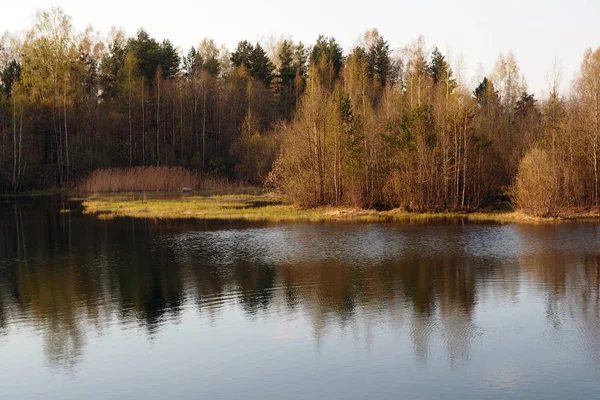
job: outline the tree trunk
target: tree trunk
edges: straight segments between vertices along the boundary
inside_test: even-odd
[[[132,120],[132,91],[131,72],[131,68],[129,68],[128,75],[129,86],[128,107],[129,129],[129,165],[132,166],[133,152],[133,143]]]
[[[157,166],[160,166],[160,76],[158,76],[157,83],[157,94],[156,117],[156,160]]]
[[[599,119],[600,107],[600,88],[597,88],[595,92],[594,113],[594,134],[592,148],[593,146],[593,156],[594,178],[594,203],[597,208],[598,206],[598,147],[600,124],[600,117]]]
[[[465,114],[464,126],[463,133],[464,140],[463,161],[463,178],[462,197],[462,201],[461,208],[465,208],[465,195],[467,183],[467,114]]]
[[[18,188],[21,184],[23,181],[24,169],[25,167],[23,162],[22,161],[22,147],[23,125],[23,105],[21,104],[20,110],[19,143],[18,164],[17,187]]]
[[[180,160],[180,164],[183,164],[184,156],[183,158],[184,145],[184,141],[183,139],[184,135],[183,130],[184,132],[184,125],[183,98],[183,92],[180,88],[180,154],[179,156]]]
[[[459,202],[460,184],[460,154],[458,133],[456,123],[456,118],[453,123],[454,127],[454,134],[455,156],[455,181],[456,185],[455,202],[455,207],[458,207]]]
[[[54,133],[55,137],[56,153],[57,169],[59,181],[59,185],[63,186],[62,185],[63,181],[62,168],[62,133],[60,127],[60,121],[56,121],[61,117],[57,117],[57,105],[56,94],[53,99],[52,116]]]
[[[16,193],[17,190],[17,165],[18,161],[17,156],[17,147],[16,116],[16,103],[13,97],[13,177],[12,181],[13,185],[13,188]]]
[[[318,197],[317,197],[319,205],[322,205],[324,202],[324,183],[323,181],[321,163],[322,163],[321,156],[321,139],[320,134],[317,127],[317,118],[316,114],[313,123],[313,131],[315,139],[315,154],[317,171],[318,187]]]
[[[202,165],[203,171],[205,168],[205,158],[206,136],[206,87],[204,82],[203,84],[203,117],[202,138]]]
[[[145,87],[145,83],[143,79],[142,80],[141,89],[142,93],[141,97],[142,105],[141,103],[142,109],[142,153],[143,163],[145,164],[146,160],[145,153],[146,148],[145,141],[145,102],[144,97]]]
[[[66,167],[66,183],[69,183],[70,170],[69,149],[68,133],[67,124],[67,115],[66,92],[66,85],[63,88],[63,113],[64,119],[65,141],[65,145]]]

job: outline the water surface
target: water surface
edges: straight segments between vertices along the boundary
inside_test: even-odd
[[[354,223],[274,224],[119,219],[106,222],[81,214],[80,204],[55,197],[0,199],[0,397],[8,399],[45,399],[286,398],[290,399],[339,398],[600,398],[600,225],[589,223],[539,226],[507,225]]]

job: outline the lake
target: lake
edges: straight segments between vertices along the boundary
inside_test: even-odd
[[[404,398],[410,399],[469,398],[600,398],[600,224],[570,223],[559,225],[509,225],[452,223],[434,224],[353,223],[279,224],[118,219],[102,220],[82,214],[80,203],[55,196],[0,198],[0,397],[4,399],[186,399],[209,398],[229,399]]]

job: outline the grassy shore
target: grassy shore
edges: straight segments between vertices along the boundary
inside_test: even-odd
[[[237,220],[278,222],[295,221],[321,222],[326,221],[402,221],[407,222],[461,219],[473,222],[519,223],[555,223],[569,220],[600,219],[598,214],[578,214],[557,218],[544,218],[531,216],[518,211],[439,212],[435,213],[417,213],[396,209],[381,211],[342,207],[325,207],[306,209],[287,203],[273,194],[252,195],[248,194],[202,196],[199,195],[147,196],[138,194],[123,194],[119,195],[102,195],[88,198],[83,201],[85,213],[96,215],[102,219],[111,219],[117,217],[125,217],[159,219]]]

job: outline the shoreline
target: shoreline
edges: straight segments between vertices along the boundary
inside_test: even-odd
[[[462,220],[468,222],[477,222],[530,224],[576,222],[600,222],[600,210],[575,211],[558,217],[543,217],[533,216],[520,211],[492,211],[482,210],[471,212],[466,211],[416,212],[394,209],[381,211],[347,207],[328,206],[315,208],[302,208],[284,201],[275,194],[237,194],[204,196],[196,194],[166,193],[144,194],[130,194],[107,194],[79,197],[82,202],[84,214],[93,215],[105,220],[124,217],[150,219],[182,219],[269,222],[333,222],[337,221],[356,222],[429,222],[455,220]]]

